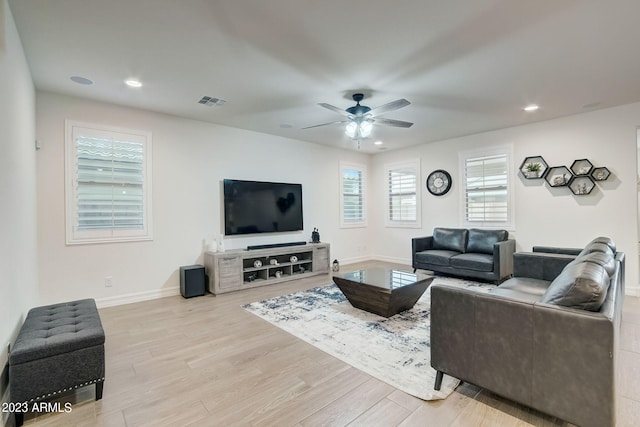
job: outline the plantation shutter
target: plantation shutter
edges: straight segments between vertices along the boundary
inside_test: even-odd
[[[486,223],[494,224],[499,223],[508,223],[509,217],[508,170],[508,159],[506,154],[466,159],[464,168],[466,193],[465,198],[465,220],[470,223],[475,223],[479,225]]]
[[[363,173],[361,170],[353,169],[343,169],[342,178],[343,208],[343,221],[346,223],[350,223],[361,222],[365,220],[364,211],[364,198],[363,189],[364,191]]]
[[[131,130],[88,124],[67,120],[65,135],[65,188],[66,210],[66,244],[152,240],[152,144],[150,132]]]
[[[76,218],[78,230],[142,230],[144,226],[144,144],[140,142],[78,135],[76,139],[77,179],[76,183],[77,205]]]
[[[411,166],[388,170],[388,220],[392,222],[415,222],[417,219],[417,203],[416,199],[417,169]]]

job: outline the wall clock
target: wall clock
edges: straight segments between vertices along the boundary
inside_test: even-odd
[[[452,184],[452,180],[450,174],[444,170],[435,170],[429,174],[426,183],[427,188],[430,193],[437,196],[441,196],[447,193],[450,189]]]

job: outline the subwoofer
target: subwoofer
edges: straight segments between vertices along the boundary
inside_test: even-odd
[[[204,265],[192,265],[190,266],[180,266],[180,289],[181,295],[185,298],[189,298],[204,295],[206,278]]]

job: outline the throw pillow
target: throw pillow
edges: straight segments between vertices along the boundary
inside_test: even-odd
[[[599,311],[606,297],[610,280],[608,274],[602,266],[589,262],[583,262],[567,265],[560,274],[550,284],[543,296],[541,302],[592,311]]]
[[[581,255],[580,255],[574,260],[570,263],[573,264],[583,262],[589,262],[597,264],[603,267],[607,273],[607,274],[611,279],[611,277],[615,271],[616,264],[614,256],[612,254],[603,252],[593,252]]]
[[[587,245],[579,254],[579,256],[582,255],[595,252],[600,252],[604,253],[609,254],[614,257],[614,253],[612,249],[607,245],[603,243],[596,242],[592,242]]]
[[[612,239],[608,237],[598,237],[594,239],[587,245],[594,243],[601,243],[605,244],[610,247],[615,254],[616,250],[616,246]]]

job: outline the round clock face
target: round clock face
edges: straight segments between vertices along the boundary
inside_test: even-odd
[[[434,195],[439,196],[446,194],[450,189],[452,184],[452,180],[450,174],[443,170],[436,170],[429,174],[426,182],[426,186],[429,192]]]

